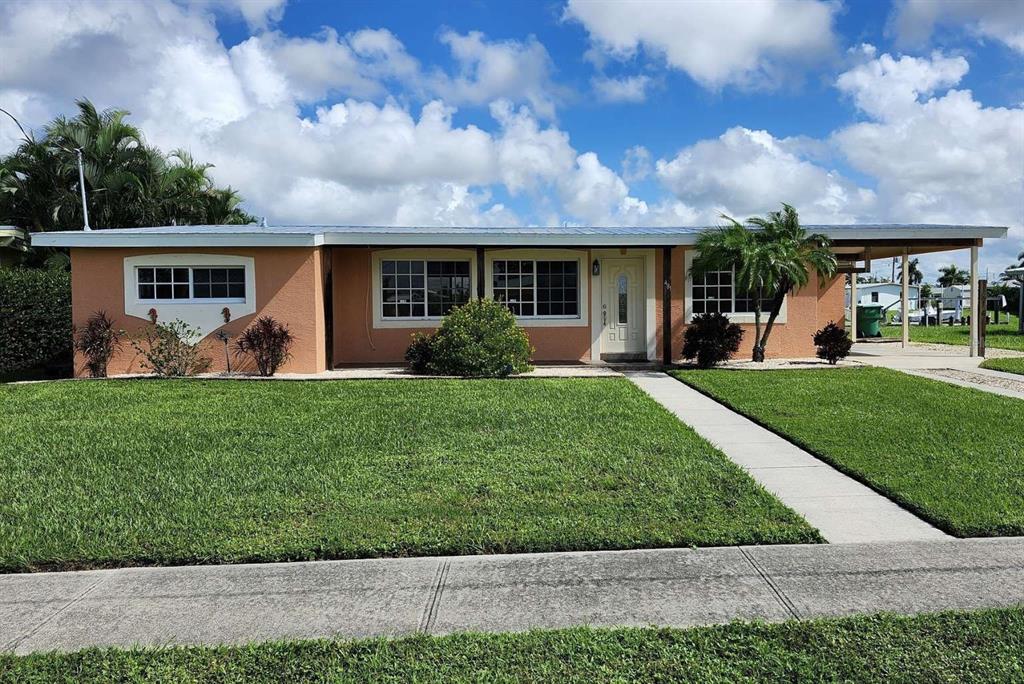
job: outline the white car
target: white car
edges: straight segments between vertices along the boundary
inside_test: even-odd
[[[925,314],[925,310],[920,309],[912,310],[909,314],[908,319],[911,324],[917,325],[921,324]],[[943,309],[941,316],[941,323],[945,324],[957,321],[956,311],[953,309]],[[937,323],[937,310],[933,307],[928,307],[927,312],[929,325],[933,325]],[[895,324],[902,322],[901,311],[897,310],[894,315],[892,322]]]

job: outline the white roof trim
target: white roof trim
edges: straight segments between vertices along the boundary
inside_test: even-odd
[[[682,246],[694,244],[701,232],[713,227],[621,227],[465,228],[349,226],[287,226],[266,228],[255,226],[172,226],[164,227],[35,233],[31,235],[33,245],[68,247],[265,247],[278,246],[313,247],[322,245],[431,246],[579,247]],[[804,225],[808,232],[819,232],[837,240],[921,240],[1001,238],[1007,236],[1008,228],[996,226],[874,225]]]

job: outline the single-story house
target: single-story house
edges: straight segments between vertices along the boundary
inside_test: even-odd
[[[879,283],[861,283],[857,284],[858,305],[879,304],[886,310],[898,307],[901,301],[901,283],[889,282]],[[919,290],[919,285],[909,285],[909,297],[911,310],[918,308]],[[846,285],[846,307],[850,308],[851,292],[850,285]]]
[[[748,329],[741,353],[749,353],[753,340],[751,301],[733,287],[733,274],[727,271],[690,278],[695,241],[705,227],[612,228],[608,227],[477,228],[473,227],[247,226],[179,226],[42,233],[32,235],[33,244],[71,248],[73,323],[81,326],[93,312],[104,310],[124,330],[139,331],[154,308],[160,321],[180,319],[200,329],[210,347],[215,369],[224,367],[223,345],[216,337],[221,330],[234,337],[259,315],[270,315],[289,326],[297,340],[283,372],[310,373],[341,366],[401,363],[412,332],[434,330],[450,307],[478,296],[505,301],[531,336],[537,362],[678,361],[684,330],[695,313],[721,311]],[[842,273],[824,284],[813,277],[807,286],[787,297],[767,352],[776,358],[813,356],[812,333],[830,321],[844,320],[844,273],[870,271],[870,259],[969,248],[974,257],[983,240],[1007,235],[1004,227],[912,225],[810,225],[807,230],[832,237]],[[139,371],[139,358],[126,344],[109,365],[111,374]],[[75,372],[84,373],[80,357]]]

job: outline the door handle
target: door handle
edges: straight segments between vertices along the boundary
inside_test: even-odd
[[[606,309],[602,311],[602,325],[607,325],[607,311]]]

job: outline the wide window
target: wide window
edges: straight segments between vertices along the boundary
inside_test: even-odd
[[[572,260],[495,260],[492,265],[492,286],[494,299],[505,303],[515,315],[522,317],[578,317],[580,309],[579,300],[579,261]]]
[[[700,276],[694,276],[692,284],[692,306],[694,314],[709,313],[717,312],[725,314],[740,313],[754,313],[754,298],[748,293],[737,292],[734,286],[734,271],[709,271]],[[761,311],[766,311],[770,306],[770,298],[761,298]]]
[[[439,260],[382,260],[380,269],[382,317],[386,319],[441,317],[447,314],[453,307],[469,302],[471,286],[469,261]]]
[[[187,301],[192,300],[213,301],[244,301],[246,296],[245,271],[244,267],[209,268],[146,266],[136,268],[136,275],[138,299],[144,301]]]

